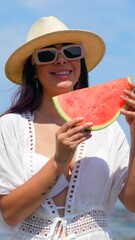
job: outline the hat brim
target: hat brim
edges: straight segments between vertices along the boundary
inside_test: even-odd
[[[84,48],[85,55],[85,59],[88,72],[92,70],[102,59],[104,55],[105,51],[105,45],[103,40],[96,34],[91,32],[80,30],[66,30],[62,31],[58,31],[53,33],[46,34],[29,41],[17,49],[9,58],[6,63],[5,68],[5,72],[8,79],[17,84],[21,84],[22,82],[22,74],[24,65],[28,57],[31,56],[34,51],[43,47],[60,43],[65,43],[70,42],[68,43],[82,44]]]

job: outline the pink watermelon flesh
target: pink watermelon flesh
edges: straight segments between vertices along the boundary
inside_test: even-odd
[[[116,120],[119,117],[120,113],[120,109],[126,107],[124,99],[123,101],[120,96],[123,95],[123,90],[125,89],[130,90],[130,88],[127,82],[131,82],[131,77],[126,77],[128,78],[123,78],[116,80],[100,84],[86,88],[81,89],[53,97],[53,101],[57,110],[62,117],[67,121],[68,121],[77,117],[84,117],[84,121],[82,123],[90,121],[91,122],[93,122],[93,127],[90,129],[94,130],[97,130],[102,129],[106,127]]]

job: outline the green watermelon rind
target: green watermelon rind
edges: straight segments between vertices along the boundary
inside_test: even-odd
[[[111,120],[104,124],[99,125],[95,125],[92,127],[87,129],[90,130],[95,131],[103,129],[107,127],[113,123],[113,122],[117,120],[120,115],[120,109]],[[65,121],[69,121],[73,119],[69,117],[62,109],[59,103],[57,96],[54,96],[52,99],[55,106],[58,112],[62,117]],[[131,82],[132,82],[132,78],[131,77],[127,77],[128,81]],[[126,109],[127,104],[126,104],[121,108]],[[79,115],[78,117],[80,117]]]
[[[65,121],[69,121],[73,119],[69,117],[62,109],[59,103],[57,96],[53,97],[52,99],[56,108],[58,112],[62,117]]]
[[[117,120],[120,115],[120,111],[118,111],[114,117],[109,121],[107,123],[99,125],[95,125],[89,129],[90,131],[90,129],[94,131],[103,129],[107,127],[113,123],[113,122]],[[121,108],[125,108],[125,110],[127,105],[126,104]]]

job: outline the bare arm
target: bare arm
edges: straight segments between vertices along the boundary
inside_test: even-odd
[[[4,219],[7,224],[11,226],[14,226],[33,213],[40,205],[46,197],[57,181],[64,169],[70,162],[79,143],[91,137],[90,131],[85,131],[88,127],[92,126],[92,123],[88,123],[80,126],[75,125],[83,119],[75,119],[65,124],[60,128],[56,134],[56,152],[53,158],[51,158],[45,166],[41,170],[25,183],[11,192],[7,195],[0,197],[0,208]]]
[[[119,198],[126,207],[131,211],[135,212],[135,93],[133,92],[127,91],[124,93],[128,96],[122,98],[127,101],[128,107],[126,110],[122,109],[121,112],[124,116],[125,115],[128,125],[129,123],[130,131],[130,158],[129,162],[128,175],[125,184],[124,188],[121,192],[119,196]],[[131,83],[133,84],[130,84],[134,92],[135,90],[135,84]]]
[[[43,201],[45,198],[57,181],[61,173],[60,169],[56,163],[56,161],[52,158],[42,169],[29,180],[25,183],[11,192],[11,193],[2,197],[0,201],[0,206],[3,216],[5,220],[10,226],[14,226],[31,214],[36,210]]]
[[[128,175],[125,184],[124,188],[121,192],[119,196],[119,198],[121,201],[130,211],[135,212],[135,133],[131,133],[131,141],[130,156],[130,160],[128,170]]]

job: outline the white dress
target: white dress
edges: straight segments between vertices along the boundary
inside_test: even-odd
[[[60,217],[52,197],[62,188],[68,184],[63,174],[46,199],[33,215],[30,216],[15,227],[9,227],[4,221],[0,214],[0,232],[3,233],[3,240],[39,240],[43,239],[52,240],[59,239],[76,240],[107,240],[112,239],[108,226],[108,218],[110,213],[116,202],[118,195],[123,187],[126,176],[129,156],[129,147],[123,131],[116,121],[105,129],[92,132],[92,138],[82,143],[78,147],[75,161],[75,165],[69,185],[68,192],[66,200],[64,217]],[[12,190],[24,183],[36,173],[48,160],[46,157],[35,153],[35,131],[33,121],[35,115],[28,112],[24,114],[10,114],[3,116],[0,120],[0,194],[7,194]]]

